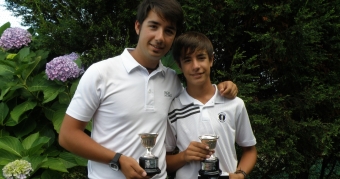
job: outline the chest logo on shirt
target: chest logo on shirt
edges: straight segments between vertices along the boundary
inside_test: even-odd
[[[218,118],[221,123],[224,123],[226,120],[226,116],[228,115],[224,112],[220,112],[218,115]]]
[[[164,96],[167,97],[172,97],[172,94],[168,91],[164,91]]]

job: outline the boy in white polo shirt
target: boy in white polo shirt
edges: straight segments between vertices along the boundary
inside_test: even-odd
[[[126,48],[121,55],[98,62],[90,66],[83,75],[72,100],[66,112],[59,134],[59,143],[66,149],[89,160],[88,165],[88,178],[93,179],[114,179],[135,178],[139,179],[150,178],[138,163],[139,157],[144,156],[146,149],[141,145],[139,133],[158,133],[156,144],[152,149],[152,153],[159,158],[158,163],[161,173],[154,176],[154,178],[166,179],[165,149],[164,144],[167,121],[167,113],[172,99],[180,94],[183,88],[174,70],[164,67],[159,60],[169,51],[175,36],[180,33],[183,22],[183,11],[179,3],[175,0],[144,0],[139,4],[135,26],[136,33],[139,37],[136,48]],[[224,95],[234,97],[237,92],[236,86],[231,82],[227,82],[223,84],[226,89]],[[91,138],[84,131],[85,127],[92,118],[92,125]]]
[[[173,54],[174,58],[184,75],[186,80],[186,88],[171,104],[168,116],[168,127],[165,145],[168,152],[166,156],[167,166],[167,172],[176,172],[176,179],[197,179],[200,168],[200,161],[212,155],[207,146],[201,143],[198,137],[204,134],[214,134],[219,136],[215,150],[215,154],[219,159],[219,165],[222,172],[229,173],[229,179],[245,178],[255,165],[257,156],[256,143],[245,106],[243,100],[237,97],[234,99],[226,99],[219,94],[216,85],[211,84],[210,75],[210,69],[213,64],[213,47],[209,39],[203,34],[196,32],[188,32],[176,38],[173,44]],[[243,154],[238,164],[236,154],[235,143],[243,148]],[[170,153],[178,146],[179,153],[174,155]]]

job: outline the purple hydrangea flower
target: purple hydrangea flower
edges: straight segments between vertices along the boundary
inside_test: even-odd
[[[22,47],[23,46],[27,46],[31,41],[32,36],[27,30],[17,27],[13,27],[15,28],[7,28],[3,33],[0,39],[0,47],[4,48],[5,50],[14,49],[18,49]]]
[[[70,54],[62,56],[63,57],[71,59],[73,61],[74,61],[79,58],[79,55],[77,53],[73,52]]]
[[[55,79],[64,82],[69,79],[73,79],[78,77],[85,71],[82,69],[80,69],[74,61],[76,59],[77,59],[75,54],[71,53],[71,54],[58,57],[54,58],[53,60],[46,64],[46,71],[45,71],[48,77],[48,79],[53,80]]]

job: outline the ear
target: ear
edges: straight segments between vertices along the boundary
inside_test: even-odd
[[[141,24],[137,21],[139,20],[136,20],[135,23],[135,30],[137,35],[141,34],[140,33]]]
[[[213,66],[214,56],[212,56],[209,63],[210,63],[210,67],[212,67]]]

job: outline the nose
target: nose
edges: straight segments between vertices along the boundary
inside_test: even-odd
[[[164,40],[164,34],[163,29],[162,31],[161,29],[157,31],[155,36],[155,40],[159,43],[162,43]]]
[[[192,65],[193,69],[197,70],[198,69],[200,68],[200,65],[197,59],[195,57],[192,61]]]

